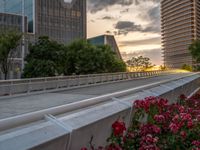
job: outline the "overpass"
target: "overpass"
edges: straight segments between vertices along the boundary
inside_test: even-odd
[[[164,72],[156,71],[154,72],[123,73],[80,76],[63,77],[22,80],[18,80],[4,81],[0,82],[0,132],[0,150],[25,149],[55,149],[55,147],[59,147],[59,149],[80,149],[81,146],[87,145],[87,143],[96,129],[100,132],[101,138],[99,137],[95,138],[95,142],[100,145],[105,142],[103,137],[107,137],[108,129],[116,117],[123,116],[127,121],[132,110],[132,100],[141,99],[147,96],[160,96],[169,98],[170,100],[182,93],[189,95],[199,87],[199,73],[186,73]],[[80,136],[85,138],[80,140],[78,145],[74,140]],[[100,121],[105,120],[100,123]]]

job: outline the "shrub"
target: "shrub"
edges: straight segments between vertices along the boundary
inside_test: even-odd
[[[189,71],[193,71],[193,70],[192,66],[185,64],[184,64],[181,69]]]
[[[124,122],[119,120],[115,122],[112,126],[112,135],[108,139],[108,146],[104,147],[100,147],[96,149],[92,147],[91,150],[154,150],[200,150],[200,95],[196,95],[189,99],[188,99],[183,95],[181,95],[177,103],[169,104],[167,100],[161,98],[151,97],[146,98],[143,100],[139,100],[135,101],[134,106],[134,113],[131,126],[127,130]]]

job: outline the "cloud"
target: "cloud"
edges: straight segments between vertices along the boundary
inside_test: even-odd
[[[122,13],[120,14],[127,13],[129,12],[129,8],[127,8],[119,12]]]
[[[129,33],[129,32],[138,31],[142,31],[142,26],[141,25],[137,25],[133,22],[127,21],[118,21],[116,25],[113,25],[116,27],[114,28],[118,30],[118,34],[125,34],[125,35]]]
[[[88,0],[88,8],[91,13],[95,13],[102,10],[107,9],[107,8],[112,6],[114,5],[129,6],[133,4],[135,5],[139,5],[142,2],[148,2],[150,1],[156,3],[160,2],[160,0]]]
[[[122,34],[126,35],[130,32],[135,32],[135,31],[147,33],[151,32],[152,33],[160,33],[160,25],[156,25],[159,23],[155,22],[154,23],[152,22],[147,26],[146,27],[139,24],[138,26],[135,22],[125,21],[118,21],[116,25],[114,25],[114,26],[117,31],[118,32],[114,32],[118,34],[116,35],[120,35]]]
[[[156,33],[160,34],[161,30],[160,21],[160,5],[156,5],[155,7],[151,8],[145,12],[142,12],[137,16],[143,20],[148,22],[148,24],[146,25],[136,24],[135,22],[127,21],[118,21],[114,26],[117,31],[117,35],[123,34],[126,35],[130,32],[134,32],[136,31],[146,33]]]
[[[122,47],[127,45],[131,46],[135,46],[148,45],[160,45],[161,43],[161,38],[159,37],[155,37],[157,38],[153,38],[138,40],[131,40],[123,41],[119,42],[121,46]]]
[[[147,13],[142,12],[137,16],[140,18],[145,21],[148,20],[149,22],[149,24],[147,25],[143,31],[144,32],[160,33],[161,32],[161,28],[160,23],[161,25],[160,18],[160,5],[156,5],[156,6],[148,10]]]
[[[106,20],[115,20],[115,18],[111,16],[105,16],[99,19]]]

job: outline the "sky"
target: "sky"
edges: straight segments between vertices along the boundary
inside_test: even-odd
[[[142,55],[150,58],[153,64],[159,65],[162,64],[161,44],[160,21],[160,5],[159,0],[87,0],[88,9],[87,18],[87,32],[88,38],[103,34],[111,34],[115,35],[121,53],[126,53],[130,56],[135,56]]]

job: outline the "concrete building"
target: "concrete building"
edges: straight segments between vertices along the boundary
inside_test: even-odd
[[[189,45],[191,44],[194,39],[200,38],[200,0],[162,0],[161,3],[161,10],[162,32],[162,39],[164,58],[164,62],[167,67],[176,68],[180,68],[185,64],[192,65],[194,64],[191,56],[188,50]]]
[[[4,26],[17,26],[22,32],[23,30],[22,21],[23,11],[26,19],[24,27],[25,29],[25,45],[28,45],[29,42],[33,42],[40,36],[47,36],[51,39],[61,43],[67,44],[71,42],[76,39],[86,39],[86,20],[87,22],[86,15],[86,0],[27,0],[0,0],[0,28]],[[19,57],[23,58],[21,51],[22,51],[22,48],[19,48],[20,50],[19,54],[22,55]],[[25,56],[28,52],[28,46],[25,50]]]
[[[118,58],[122,59],[122,57],[119,50],[117,43],[114,36],[112,35],[102,35],[94,37],[88,39],[88,40],[91,44],[98,45],[107,45],[111,46],[111,47],[113,51],[114,52],[115,52],[118,57]]]

